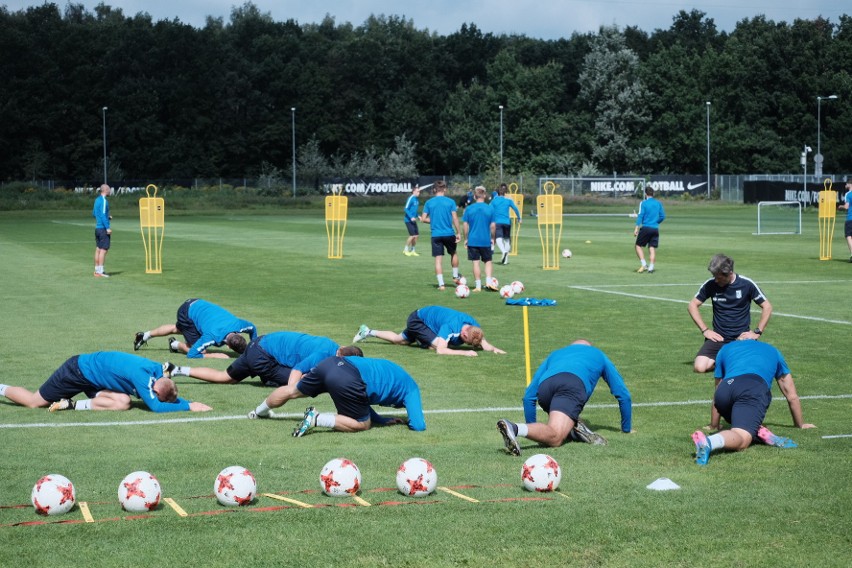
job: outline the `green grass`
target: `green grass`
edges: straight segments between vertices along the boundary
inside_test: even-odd
[[[124,413],[47,412],[20,408],[0,398],[0,536],[0,566],[131,566],[158,561],[167,565],[246,566],[529,566],[549,564],[584,566],[847,566],[851,541],[850,438],[823,439],[824,435],[850,434],[851,398],[804,398],[804,417],[819,429],[795,430],[784,400],[774,401],[765,420],[773,430],[800,443],[794,451],[759,446],[737,454],[715,454],[705,469],[694,464],[689,433],[707,423],[713,378],[692,374],[691,363],[702,337],[687,315],[686,304],[706,278],[709,256],[722,251],[735,258],[737,271],[758,281],[777,311],[763,337],[783,350],[802,397],[850,395],[851,268],[842,234],[835,234],[834,261],[819,261],[815,210],[806,210],[803,236],[755,236],[755,207],[667,202],[656,274],[636,274],[631,219],[624,217],[568,217],[561,242],[575,253],[558,271],[543,271],[536,220],[528,217],[521,231],[520,254],[494,270],[501,281],[524,280],[528,296],[557,299],[557,307],[529,308],[532,370],[551,351],[583,336],[604,349],[619,368],[633,394],[635,435],[620,435],[616,403],[601,382],[583,416],[611,442],[606,448],[572,444],[548,451],[564,468],[560,494],[537,499],[520,488],[520,459],[506,455],[494,424],[498,418],[520,419],[525,373],[521,308],[505,306],[494,294],[481,293],[463,301],[436,290],[426,228],[415,259],[400,254],[405,236],[398,208],[351,209],[342,260],[327,260],[322,211],[227,212],[167,218],[163,275],[146,275],[137,216],[114,218],[113,248],[107,258],[108,281],[92,278],[93,228],[88,209],[79,213],[0,213],[1,381],[35,389],[70,355],[98,350],[130,350],[134,331],[174,321],[176,309],[185,298],[202,296],[257,324],[261,332],[296,329],[349,343],[359,324],[399,331],[411,310],[434,302],[460,308],[478,317],[489,340],[509,353],[461,359],[372,341],[364,344],[366,355],[391,359],[407,368],[421,386],[428,428],[423,434],[392,426],[352,435],[317,430],[298,440],[289,435],[307,403],[289,404],[285,420],[250,421],[240,418],[269,392],[254,381],[226,387],[178,378],[181,395],[213,405],[211,414],[155,415],[139,407]],[[128,472],[149,470],[190,516],[182,519],[166,506],[141,519],[126,519],[116,500],[117,484]],[[53,521],[83,520],[79,508],[60,518],[39,518],[28,505],[30,489],[39,476],[59,472],[75,482],[79,500],[88,502],[96,523],[57,524]],[[320,506],[306,510],[264,497],[245,510],[223,509],[211,495],[214,476],[233,463],[253,470],[261,490]],[[480,501],[471,503],[442,492],[415,502],[391,490],[397,465],[415,454],[429,459],[438,469],[439,483]],[[365,507],[319,494],[318,473],[325,461],[342,455],[355,461],[363,473]],[[140,353],[157,361],[171,358],[164,339],[153,340]],[[652,492],[644,486],[665,476],[682,486],[680,491]],[[545,450],[523,440],[525,456]],[[321,410],[333,409],[327,396],[314,401]],[[206,360],[205,364],[224,369],[228,361]],[[605,212],[625,212],[632,207],[609,206]],[[470,263],[462,260],[462,272],[471,277]],[[170,423],[171,418],[211,420]]]

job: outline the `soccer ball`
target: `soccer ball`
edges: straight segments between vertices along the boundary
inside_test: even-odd
[[[544,454],[536,454],[527,459],[522,467],[521,476],[524,487],[527,491],[546,492],[553,491],[557,489],[561,479],[561,470],[559,465],[551,456]]]
[[[566,258],[570,258],[572,257],[572,253],[569,248],[568,250],[567,248],[562,251],[562,257]]]
[[[492,277],[491,280],[491,287],[494,289],[499,289],[500,287],[500,285],[498,280],[496,277]]]
[[[407,460],[401,464],[397,471],[396,478],[396,483],[399,490],[403,495],[418,497],[422,497],[427,496],[434,492],[437,485],[437,475],[436,471],[430,462],[422,458],[416,457]]]
[[[242,506],[251,503],[255,496],[257,489],[256,481],[252,473],[242,466],[231,466],[222,470],[218,475],[214,483],[214,491],[217,499],[222,505],[229,506]]]
[[[456,278],[456,283],[459,285],[467,285],[467,281],[466,277],[463,276],[459,276],[457,280]]]
[[[336,458],[325,464],[320,474],[320,483],[322,490],[326,495],[334,497],[347,496],[355,496],[360,490],[362,480],[360,470],[354,462],[344,458]]]
[[[524,284],[520,281],[512,281],[511,286],[515,294],[520,294],[524,292],[525,288]]]
[[[468,286],[464,284],[460,284],[455,288],[455,293],[458,298],[467,298],[470,294],[470,290]]]
[[[31,492],[31,500],[36,512],[41,515],[57,515],[66,513],[72,509],[76,503],[75,490],[71,481],[59,474],[48,474],[37,481]]]
[[[511,284],[507,284],[500,288],[499,293],[502,298],[512,298],[515,293],[514,289]]]
[[[156,509],[159,504],[162,492],[161,487],[157,479],[150,473],[143,471],[137,471],[127,475],[118,486],[118,498],[123,510],[131,512],[141,512],[150,511]]]

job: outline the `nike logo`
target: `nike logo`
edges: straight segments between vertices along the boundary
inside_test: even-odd
[[[708,183],[706,182],[707,181],[696,184],[688,183],[687,186],[687,190],[692,190],[700,187]]]

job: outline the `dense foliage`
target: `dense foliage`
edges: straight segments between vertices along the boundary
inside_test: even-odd
[[[287,179],[292,164],[294,123],[300,176],[343,175],[479,174],[502,167],[512,173],[575,174],[579,172],[704,173],[706,166],[707,104],[710,100],[713,172],[800,173],[799,155],[806,144],[817,150],[817,96],[839,95],[821,103],[821,141],[826,171],[852,171],[852,68],[852,17],[775,22],[760,16],[740,21],[732,33],[718,32],[712,19],[700,11],[678,12],[668,30],[605,27],[595,34],[575,34],[555,41],[482,33],[473,22],[444,37],[396,16],[372,16],[359,26],[337,22],[329,15],[320,23],[277,22],[249,2],[233,9],[229,21],[210,17],[202,29],[176,21],[154,21],[146,12],[127,17],[121,10],[101,3],[90,13],[80,4],[46,4],[13,13],[0,6],[0,167],[0,181],[22,179],[99,180],[103,166],[103,123],[107,124],[109,179],[275,176]]]

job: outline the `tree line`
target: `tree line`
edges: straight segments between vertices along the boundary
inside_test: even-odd
[[[731,33],[721,32],[703,11],[677,12],[669,29],[646,30],[605,26],[595,33],[574,33],[557,41],[484,33],[473,22],[448,35],[439,35],[398,16],[373,15],[360,25],[336,22],[330,14],[320,23],[277,21],[250,2],[233,8],[229,19],[209,17],[200,29],[175,20],[153,21],[149,14],[125,15],[121,9],[101,3],[91,13],[80,4],[45,4],[13,12],[0,6],[0,159],[0,180],[61,179],[96,182],[103,177],[104,125],[110,179],[224,177],[291,173],[294,131],[299,179],[334,175],[479,175],[499,170],[512,174],[549,175],[700,173],[706,172],[708,119],[713,173],[801,173],[800,154],[810,145],[808,172],[812,173],[818,131],[825,172],[852,172],[852,18],[843,14],[836,23],[822,18],[779,23],[760,16],[741,20]]]

